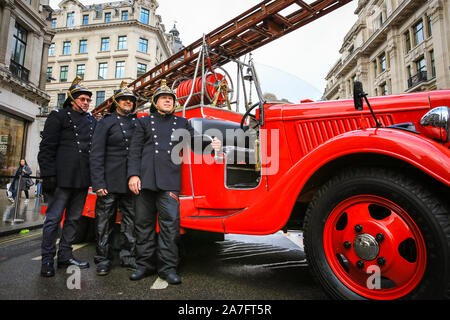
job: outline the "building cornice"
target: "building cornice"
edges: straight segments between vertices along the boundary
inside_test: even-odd
[[[13,76],[9,70],[4,68],[0,67],[0,82],[2,82],[6,85],[21,93],[31,99],[36,100],[42,105],[48,104],[50,100],[50,96],[46,92],[42,90],[30,83],[27,83]]]
[[[37,24],[38,29],[34,29],[33,32],[38,33],[42,31],[48,32],[46,26],[47,28],[47,23],[45,19],[42,18],[38,12],[29,5],[23,1],[19,0],[15,1],[14,0],[15,10],[19,9],[26,14],[26,19],[32,19],[32,22]],[[32,27],[31,23],[26,24],[30,27]],[[16,13],[16,17],[21,17],[17,15]],[[23,21],[26,22],[30,22],[28,21]]]
[[[388,31],[394,26],[400,25],[409,18],[409,15],[404,13],[411,12],[424,4],[423,2],[417,3],[420,1],[412,0],[404,0],[392,13],[378,30],[377,30],[365,41],[361,47],[355,49],[355,51],[342,61],[341,69],[338,70],[337,74],[346,74],[349,70],[354,68],[357,60],[363,56],[370,56],[375,51],[384,43],[386,43],[387,39]],[[367,0],[363,3],[366,4]]]
[[[131,19],[124,21],[115,21],[109,22],[93,23],[85,25],[81,25],[72,27],[64,27],[56,28],[52,29],[58,34],[65,33],[73,33],[85,30],[90,31],[94,29],[109,29],[113,27],[122,26],[138,26],[151,31],[156,32],[160,31],[159,29],[150,25],[145,24],[135,19]]]

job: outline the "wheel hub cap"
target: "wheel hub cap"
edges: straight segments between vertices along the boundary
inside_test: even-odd
[[[359,234],[354,240],[353,244],[355,253],[357,254],[359,258],[369,261],[374,259],[378,256],[379,250],[378,242],[376,240],[372,235],[368,234]]]

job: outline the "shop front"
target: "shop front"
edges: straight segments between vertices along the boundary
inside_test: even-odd
[[[11,180],[8,176],[12,176],[17,168],[20,160],[24,156],[24,151],[28,121],[24,120],[19,117],[0,110],[0,188],[5,188],[7,183]]]

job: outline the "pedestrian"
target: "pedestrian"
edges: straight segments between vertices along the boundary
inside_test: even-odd
[[[29,189],[34,183],[31,178],[32,171],[28,165],[25,159],[21,159],[14,175],[13,181],[11,184],[12,195],[9,199],[13,204],[15,200],[18,193],[24,191],[26,198],[24,202],[26,205],[29,201]]]
[[[172,133],[177,129],[186,129],[192,138],[193,130],[186,118],[174,115],[176,96],[163,80],[160,88],[155,91],[152,99],[151,112],[149,116],[138,119],[137,126],[132,139],[128,159],[128,184],[130,189],[136,196],[136,214],[135,221],[136,243],[136,258],[137,270],[130,276],[130,280],[139,280],[156,272],[170,284],[181,284],[181,277],[176,273],[179,260],[178,243],[180,228],[179,195],[181,175],[181,166],[172,162],[171,155],[174,146],[178,143],[172,140]],[[221,142],[215,138],[212,145],[214,150],[220,150]],[[159,226],[159,236],[156,235],[156,225],[157,221]]]
[[[88,268],[90,263],[74,259],[72,252],[72,245],[83,210],[88,190],[91,184],[90,180],[89,157],[92,136],[96,125],[96,120],[88,111],[91,100],[92,92],[81,85],[81,78],[77,76],[68,90],[66,99],[61,110],[55,110],[50,113],[45,123],[38,155],[43,192],[48,195],[48,206],[46,212],[46,217],[43,228],[41,251],[42,257],[41,275],[45,277],[54,276],[55,272],[53,265],[56,252],[56,242],[58,227],[65,211],[64,219],[57,257],[57,268],[74,265],[80,268]]]
[[[41,189],[40,171],[39,169],[38,169],[36,172],[36,178],[35,182],[36,184],[36,188],[35,195],[36,193],[36,198],[41,199],[42,194]]]
[[[113,97],[113,103],[110,110],[111,113],[103,117],[98,123],[94,133],[90,158],[92,186],[97,195],[95,208],[96,242],[96,254],[95,259],[97,275],[106,275],[110,272],[111,264],[111,254],[110,245],[117,209],[119,209],[121,216],[120,230],[121,238],[121,245],[120,258],[122,267],[136,268],[135,258],[134,211],[134,196],[128,188],[127,169],[127,159],[130,142],[136,126],[136,98],[127,87],[127,83],[123,81],[119,90]]]

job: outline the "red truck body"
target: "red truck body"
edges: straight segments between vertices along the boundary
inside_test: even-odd
[[[441,264],[442,277],[448,279],[448,242],[428,239],[431,233],[447,236],[448,208],[441,213],[444,223],[436,227],[436,222],[424,223],[420,220],[436,219],[432,214],[418,215],[406,200],[383,196],[383,191],[367,192],[336,200],[318,223],[314,210],[318,210],[340,173],[348,171],[362,172],[360,184],[356,184],[357,188],[366,189],[372,185],[366,176],[369,169],[377,171],[387,180],[399,172],[408,179],[410,184],[419,186],[434,196],[435,206],[449,208],[448,196],[450,188],[450,140],[436,141],[443,128],[425,127],[421,124],[422,117],[433,108],[450,105],[450,89],[370,98],[371,106],[381,126],[377,127],[369,109],[356,110],[353,100],[328,101],[293,104],[264,103],[264,124],[257,129],[258,145],[246,145],[239,150],[246,156],[239,161],[227,161],[239,148],[225,139],[222,154],[217,160],[212,153],[196,153],[192,150],[183,154],[180,200],[181,225],[183,232],[193,229],[223,233],[262,235],[271,234],[283,229],[305,230],[305,248],[309,261],[322,284],[333,297],[344,298],[395,299],[415,295],[436,264]],[[196,106],[187,108],[184,115],[194,124],[206,124],[222,132],[239,130],[242,114],[221,108]],[[371,277],[370,269],[381,268],[382,277],[390,283],[384,288],[367,289],[367,279]],[[95,218],[95,194],[90,190],[83,215]],[[431,256],[435,253],[430,244],[444,247],[436,263]],[[430,292],[445,294],[448,283],[445,279],[439,292],[435,282]],[[374,210],[389,212],[383,218],[375,217],[370,208]],[[259,155],[256,165],[250,161],[249,153]],[[256,119],[260,120],[261,109],[256,111]],[[403,192],[403,185],[399,184],[397,192]],[[383,237],[383,243],[372,239]],[[183,111],[177,111],[176,115],[183,116]],[[371,256],[372,249],[378,252]],[[116,220],[120,223],[120,212]],[[345,227],[341,226],[345,216]],[[331,289],[328,283],[335,283]],[[365,231],[355,231],[359,227]]]

